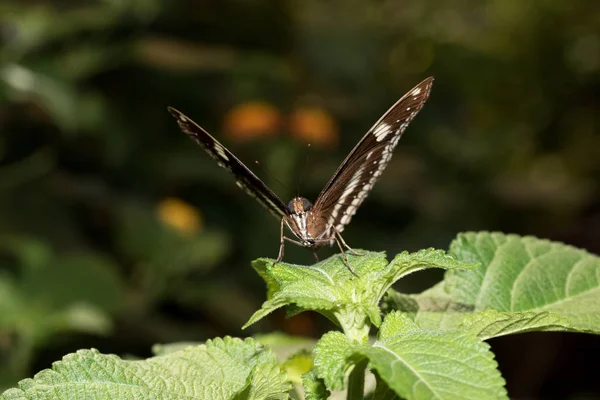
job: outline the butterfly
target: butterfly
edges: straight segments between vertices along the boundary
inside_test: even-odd
[[[280,241],[279,252],[276,263],[283,260],[285,240],[312,249],[317,260],[316,249],[321,246],[337,244],[345,264],[352,273],[357,275],[349,263],[344,250],[354,254],[359,254],[347,245],[340,234],[367,196],[391,159],[393,151],[409,124],[422,108],[429,96],[433,82],[433,77],[429,77],[417,85],[396,102],[367,132],[340,165],[318,196],[314,203],[303,197],[294,197],[287,205],[260,179],[234,155],[211,135],[185,115],[172,107],[167,108],[175,118],[181,130],[197,142],[219,165],[227,170],[235,177],[237,186],[256,199],[273,215],[280,220]],[[285,226],[290,230],[294,238],[285,235]]]

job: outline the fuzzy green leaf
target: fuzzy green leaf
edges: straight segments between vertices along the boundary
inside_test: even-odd
[[[560,323],[557,327],[565,324],[567,330],[575,329],[581,331],[600,333],[600,258],[585,251],[560,243],[529,237],[496,233],[481,232],[460,234],[452,243],[450,253],[463,261],[481,263],[481,267],[474,271],[451,271],[447,273],[445,288],[454,301],[474,305],[475,309],[480,311],[492,309],[501,312],[535,312],[540,313],[551,312],[567,320],[566,324]]]
[[[325,334],[317,343],[314,350],[314,363],[318,376],[323,379],[327,387],[333,390],[340,390],[344,389],[345,382],[354,365],[363,358],[356,351],[361,347],[358,343],[350,341],[342,332],[333,331]]]
[[[464,317],[472,313],[474,307],[470,305],[459,303],[452,300],[452,298],[441,290],[438,284],[435,287],[416,295],[412,295],[403,294],[392,289],[388,290],[384,298],[383,309],[387,312],[394,310],[406,313],[423,329],[427,329],[450,330],[457,329],[462,322]]]
[[[403,252],[387,263],[384,253],[366,252],[361,256],[348,256],[349,261],[359,276],[352,275],[344,264],[340,256],[334,256],[312,266],[301,266],[283,263],[274,264],[272,259],[258,259],[252,265],[266,281],[270,292],[269,298],[263,305],[250,319],[244,327],[251,325],[276,309],[285,306],[292,313],[308,310],[318,311],[340,326],[352,340],[365,341],[371,324],[380,326],[381,320],[378,304],[383,295],[395,281],[410,273],[426,268],[469,269],[475,268],[476,264],[460,262],[440,250],[427,249],[414,253]]]
[[[482,342],[474,335],[467,332],[423,330],[418,327],[408,315],[393,311],[385,319],[381,327],[378,340],[372,345],[352,342],[339,332],[331,332],[323,336],[315,348],[315,366],[319,377],[323,379],[328,388],[336,390],[343,389],[348,376],[356,364],[368,357],[371,369],[375,370],[378,377],[400,396],[407,399],[507,399],[504,383],[488,345]]]
[[[427,331],[416,329],[412,331],[377,341],[371,348],[365,348],[362,352],[369,357],[371,365],[390,388],[402,397],[408,399],[462,399],[507,399],[503,381],[488,345],[480,341],[473,335],[452,331]]]
[[[398,312],[392,312],[386,316],[379,330],[378,335],[378,339],[381,340],[407,332],[411,332],[419,327],[410,319],[408,315]]]
[[[307,373],[303,375],[302,380],[305,393],[305,400],[324,400],[328,399],[330,395],[330,391],[325,387],[323,380],[318,377],[315,369],[313,369]]]
[[[197,346],[140,361],[125,361],[114,355],[104,355],[95,350],[82,350],[64,357],[62,361],[54,363],[52,370],[41,371],[34,378],[21,381],[18,388],[7,390],[0,398],[2,400],[31,399],[119,399],[124,398],[149,399],[153,398],[170,399],[287,399],[290,386],[271,352],[251,339],[241,340],[227,337],[208,341],[203,345]]]
[[[277,363],[258,363],[250,374],[250,383],[246,390],[247,394],[241,393],[236,396],[236,400],[261,399],[269,400],[288,399],[290,391],[292,387],[291,383],[288,381],[286,373],[283,372]]]
[[[550,312],[498,312],[494,310],[488,310],[475,313],[465,316],[459,329],[469,331],[478,336],[480,339],[485,340],[495,337],[511,334],[535,331],[575,331],[568,320]]]

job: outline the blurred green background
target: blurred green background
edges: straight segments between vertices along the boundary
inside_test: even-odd
[[[332,326],[309,313],[287,320],[279,313],[245,333],[239,329],[265,298],[264,285],[249,265],[256,257],[277,255],[279,223],[236,187],[230,176],[181,132],[165,107],[174,106],[204,126],[248,164],[287,202],[301,188],[302,195],[313,200],[344,157],[377,118],[404,93],[430,74],[436,78],[431,98],[408,130],[383,176],[346,230],[345,239],[353,247],[394,253],[428,247],[445,248],[459,230],[495,230],[541,236],[600,252],[600,5],[595,1],[519,0],[468,1],[314,0],[122,0],[86,1],[2,0],[0,14],[0,389],[13,385],[76,349],[93,347],[123,356],[148,357],[153,343],[196,341],[227,334],[240,336],[273,329],[317,337]],[[597,398],[598,340],[580,335],[532,334],[491,341],[512,396],[534,398]],[[420,291],[442,277],[438,274],[410,276],[396,288],[409,292]],[[311,251],[287,245],[286,262],[311,263]]]

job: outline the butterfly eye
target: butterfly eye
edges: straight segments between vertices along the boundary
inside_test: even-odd
[[[313,205],[309,200],[305,198],[301,198],[303,209],[305,212],[310,210],[313,206]]]
[[[294,198],[287,204],[287,208],[290,213],[292,214],[296,213],[296,207],[295,205],[297,200]]]

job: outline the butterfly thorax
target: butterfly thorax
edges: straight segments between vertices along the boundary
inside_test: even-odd
[[[323,244],[322,239],[327,236],[326,221],[321,216],[314,212],[313,205],[308,199],[301,197],[295,197],[288,203],[287,208],[288,213],[286,217],[286,222],[289,228],[305,247],[315,247]]]

